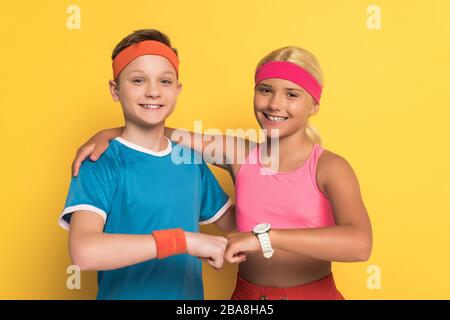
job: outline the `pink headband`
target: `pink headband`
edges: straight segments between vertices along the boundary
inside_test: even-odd
[[[289,62],[283,61],[272,61],[264,64],[258,68],[255,74],[255,85],[262,81],[266,79],[272,78],[276,78],[283,79],[290,81],[297,84],[307,91],[315,100],[319,104],[320,99],[322,91],[322,89],[320,85],[314,77],[307,71],[301,67],[295,64]]]

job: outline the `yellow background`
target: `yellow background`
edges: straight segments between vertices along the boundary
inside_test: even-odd
[[[446,0],[372,1],[263,1],[58,1],[40,1],[3,3],[0,15],[1,54],[0,133],[2,144],[0,191],[2,207],[0,225],[0,299],[55,299],[96,298],[96,276],[94,272],[82,272],[82,290],[66,289],[66,268],[70,263],[67,241],[68,235],[56,222],[64,203],[70,180],[70,165],[77,147],[98,130],[123,124],[120,105],[113,103],[106,86],[111,76],[111,52],[116,43],[130,32],[143,28],[158,28],[169,35],[181,58],[181,79],[184,89],[175,112],[168,121],[168,125],[193,129],[194,120],[203,120],[203,128],[258,128],[252,112],[252,78],[256,63],[269,51],[285,45],[297,45],[312,51],[320,61],[325,73],[325,89],[319,114],[311,120],[322,134],[325,147],[345,157],[357,173],[374,232],[374,248],[370,260],[363,263],[334,263],[333,269],[339,290],[349,299],[450,299],[449,255],[450,193],[449,108],[450,2]],[[204,266],[206,299],[228,299],[234,287],[236,267],[227,265],[221,273]],[[65,9],[73,3],[81,8],[81,30],[70,30],[65,26],[69,15]],[[369,30],[366,26],[370,4],[379,5],[382,15],[382,30]],[[378,265],[381,270],[381,290],[369,290],[366,285],[370,265]],[[214,170],[228,194],[233,194],[232,181],[223,171]],[[207,226],[202,231],[217,233],[215,227]]]

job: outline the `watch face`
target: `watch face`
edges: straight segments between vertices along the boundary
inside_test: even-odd
[[[255,227],[254,230],[255,233],[262,233],[267,232],[270,228],[270,224],[266,223],[262,223],[264,224],[260,224]]]

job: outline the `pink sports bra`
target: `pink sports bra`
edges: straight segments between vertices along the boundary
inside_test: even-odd
[[[313,228],[331,226],[335,224],[332,208],[328,200],[318,188],[315,176],[318,160],[324,148],[319,145],[315,144],[310,156],[302,166],[291,172],[281,172],[277,173],[261,166],[258,157],[260,146],[253,149],[241,166],[237,175],[235,184],[236,198],[236,220],[238,230],[242,232],[251,231],[258,223],[270,223],[272,228],[289,229]]]

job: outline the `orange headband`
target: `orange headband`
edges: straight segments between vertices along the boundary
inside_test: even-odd
[[[164,44],[158,41],[150,40],[145,40],[132,45],[126,48],[119,53],[114,59],[112,64],[113,70],[114,79],[116,79],[122,70],[133,60],[140,56],[145,55],[158,55],[164,57],[169,60],[175,69],[178,77],[178,69],[179,61],[177,56],[171,48]]]

